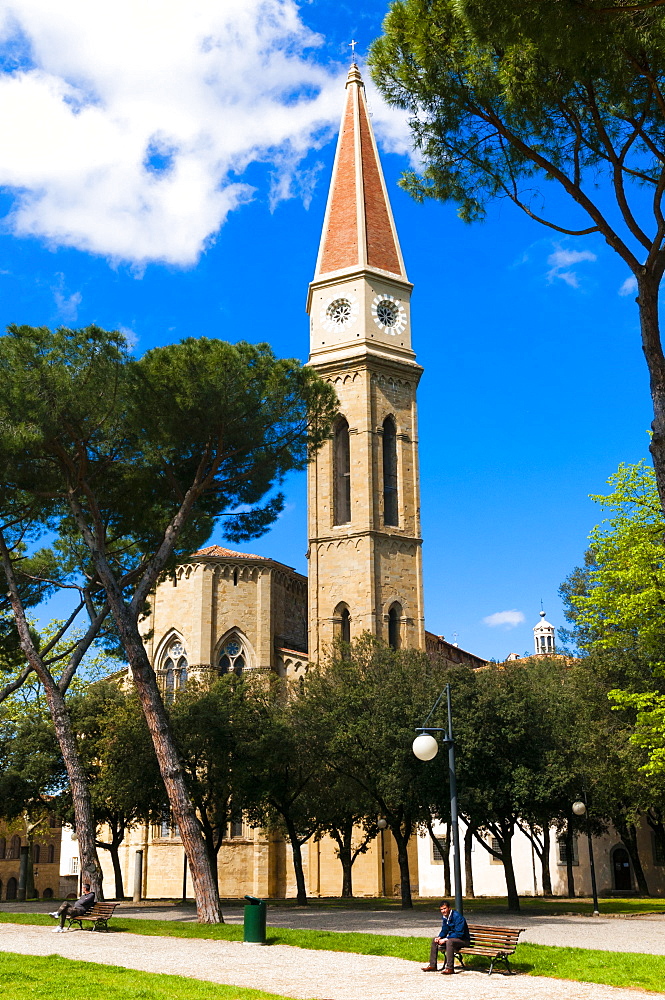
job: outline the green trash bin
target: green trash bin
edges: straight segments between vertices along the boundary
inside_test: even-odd
[[[249,905],[245,905],[244,910],[244,943],[261,944],[266,944],[266,917],[267,905],[265,901],[249,895],[245,895],[245,899],[249,901]]]

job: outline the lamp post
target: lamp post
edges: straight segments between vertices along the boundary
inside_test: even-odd
[[[594,911],[593,912],[594,917],[599,915],[599,909],[595,871],[592,837],[589,818],[586,791],[583,791],[583,800],[578,800],[572,804],[572,812],[579,817],[586,815],[586,828],[588,843],[589,859]]]
[[[437,754],[439,746],[432,733],[443,733],[442,743],[448,748],[449,768],[449,779],[451,814],[451,822],[453,837],[453,861],[455,892],[455,908],[461,915],[463,911],[463,901],[461,883],[461,871],[459,841],[455,755],[455,746],[453,738],[451,689],[448,683],[428,715],[423,726],[416,729],[419,734],[414,740],[412,746],[415,756],[422,761],[432,760]],[[447,729],[427,726],[427,722],[439,704],[445,692],[447,702]]]
[[[384,832],[388,825],[386,819],[382,817],[380,817],[377,822],[377,826],[380,832],[381,858],[381,871],[382,893],[382,897],[386,897],[386,883],[385,860],[385,855]]]

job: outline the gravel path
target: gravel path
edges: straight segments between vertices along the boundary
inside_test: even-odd
[[[453,985],[452,978],[421,974],[419,964],[399,959],[330,952],[307,952],[297,948],[274,945],[268,949],[239,943],[138,936],[127,933],[121,935],[74,931],[58,935],[52,933],[51,928],[22,925],[0,924],[0,950],[35,955],[53,955],[153,972],[173,974],[221,983],[258,988],[302,1000],[368,1000],[379,994],[382,1000],[440,1000],[447,990],[454,994],[456,1000],[605,1000],[637,1000],[645,992],[524,975],[508,977],[468,971],[457,975]]]
[[[589,948],[604,950],[665,955],[665,914],[601,917],[570,915],[541,916],[524,913],[517,915],[489,911],[485,913],[475,912],[467,917],[470,922],[526,928],[520,940],[531,943]],[[411,911],[359,909],[331,907],[313,902],[306,907],[268,906],[268,924],[273,927],[338,931],[355,931],[406,936],[431,936],[439,926],[438,911],[434,905],[431,912],[419,909]],[[164,906],[155,901],[136,905],[126,902],[115,912],[125,917],[196,922],[196,913],[193,904]],[[2,902],[0,912],[47,912],[54,904],[42,901],[21,904]],[[225,903],[224,916],[228,923],[237,924],[243,921],[243,906],[237,903]]]

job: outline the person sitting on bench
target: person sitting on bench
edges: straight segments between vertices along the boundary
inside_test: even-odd
[[[429,965],[423,968],[424,972],[437,972],[438,952],[445,950],[446,958],[442,974],[454,974],[454,954],[462,948],[469,945],[470,941],[469,929],[466,921],[462,914],[451,908],[447,901],[443,901],[440,905],[440,911],[442,915],[442,926],[438,936],[433,938],[430,951]]]
[[[59,926],[53,929],[56,934],[65,931],[65,921],[70,918],[82,916],[89,912],[94,906],[96,897],[89,883],[82,883],[83,894],[74,903],[66,902],[61,905],[58,910],[51,913],[49,915],[60,920]]]

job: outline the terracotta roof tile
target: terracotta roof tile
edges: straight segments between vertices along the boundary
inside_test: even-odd
[[[358,68],[353,64],[348,76],[346,105],[341,125],[317,272],[323,274],[349,267],[368,266],[406,277],[402,263],[373,134],[365,100],[364,86]],[[358,192],[358,181],[362,188]]]
[[[249,559],[270,562],[270,559],[259,555],[239,552],[216,545],[212,545],[201,549],[192,554],[195,556],[202,556],[231,559]]]

